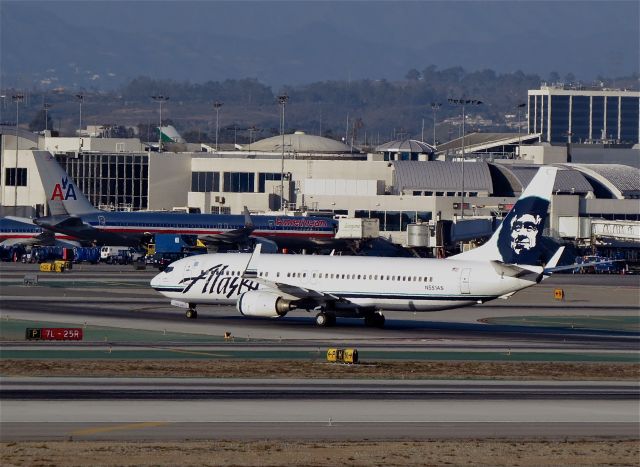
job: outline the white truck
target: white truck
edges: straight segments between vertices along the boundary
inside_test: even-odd
[[[131,247],[123,246],[102,246],[100,252],[100,261],[105,262],[109,264],[113,263],[120,264],[128,264],[139,260],[144,257],[144,253],[138,251]]]

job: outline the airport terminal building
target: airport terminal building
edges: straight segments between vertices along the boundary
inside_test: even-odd
[[[149,210],[186,210],[205,213],[240,213],[245,205],[253,212],[266,212],[280,209],[284,205],[289,212],[312,211],[352,217],[378,219],[381,234],[397,243],[406,244],[408,225],[416,223],[433,223],[438,220],[460,221],[461,219],[499,217],[505,213],[531,178],[537,167],[534,161],[525,159],[467,160],[464,165],[464,192],[462,188],[462,162],[454,160],[429,160],[434,155],[426,149],[415,157],[389,152],[356,153],[348,146],[335,146],[335,141],[324,141],[299,133],[290,137],[299,150],[285,153],[284,158],[267,142],[265,151],[260,151],[260,142],[252,144],[252,150],[205,152],[144,152],[137,141],[112,141],[112,150],[88,150],[78,153],[63,144],[77,145],[77,138],[37,138],[21,139],[18,152],[18,179],[12,179],[15,168],[15,145],[10,135],[3,135],[3,207],[30,205],[34,213],[44,214],[45,198],[30,152],[38,147],[49,148],[94,205],[104,209]],[[590,220],[638,223],[640,217],[640,170],[619,164],[576,164],[565,161],[555,161],[559,169],[548,232],[559,238],[577,238],[590,235]],[[85,147],[95,142],[84,141]]]
[[[88,136],[61,138],[35,134],[2,126],[0,200],[3,215],[39,216],[46,213],[46,198],[32,156],[33,149],[45,149],[51,152],[94,206],[109,210],[177,210],[206,213],[240,213],[246,205],[253,213],[286,210],[292,213],[309,212],[378,220],[381,234],[399,244],[407,244],[410,224],[434,225],[438,221],[459,222],[470,219],[501,218],[522,191],[540,165],[553,164],[560,168],[555,184],[548,233],[559,239],[589,242],[598,223],[607,222],[629,229],[632,241],[640,242],[640,236],[633,233],[640,221],[640,148],[638,140],[638,93],[575,90],[546,88],[529,92],[529,122],[531,134],[472,134],[437,147],[413,140],[390,141],[366,152],[334,140],[300,132],[267,138],[243,147],[216,149],[205,145],[167,144],[163,152],[154,151],[137,139],[117,139]],[[606,132],[614,128],[617,145],[595,140],[600,123],[606,124]],[[576,142],[567,145],[567,131]],[[601,107],[605,113],[601,119],[597,114]]]

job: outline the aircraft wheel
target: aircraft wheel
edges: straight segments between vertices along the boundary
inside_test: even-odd
[[[326,327],[335,325],[336,319],[335,315],[329,313],[321,312],[317,314],[315,319],[318,326]]]
[[[321,312],[317,314],[315,318],[316,324],[319,326],[326,326],[327,324],[327,315],[323,312]]]
[[[365,321],[365,325],[371,327],[377,327],[381,328],[384,327],[385,321],[385,316],[380,313],[375,313],[365,316],[364,321]]]
[[[188,309],[186,312],[186,317],[189,319],[196,319],[197,317],[197,311],[194,309]]]

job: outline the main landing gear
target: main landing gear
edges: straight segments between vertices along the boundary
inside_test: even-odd
[[[324,327],[334,326],[336,323],[336,318],[335,314],[327,312],[322,311],[317,314],[315,320],[317,325]]]
[[[194,305],[189,305],[189,307],[186,311],[185,314],[186,318],[191,319],[196,319],[197,317],[197,312]]]
[[[315,319],[317,326],[328,327],[335,326],[336,322],[336,314],[333,312],[325,311],[321,311],[316,315]],[[364,316],[364,322],[366,326],[371,327],[375,327],[380,328],[384,327],[385,321],[384,315],[380,312],[376,311],[377,312],[370,312]]]
[[[365,326],[372,327],[376,327],[380,328],[384,327],[385,322],[385,318],[383,314],[379,312],[375,312],[365,316],[364,320]]]

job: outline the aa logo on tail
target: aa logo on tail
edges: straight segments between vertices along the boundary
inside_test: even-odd
[[[51,200],[56,200],[65,201],[69,199],[77,200],[76,193],[73,184],[69,182],[67,177],[61,178],[61,183],[57,183],[54,188]]]

